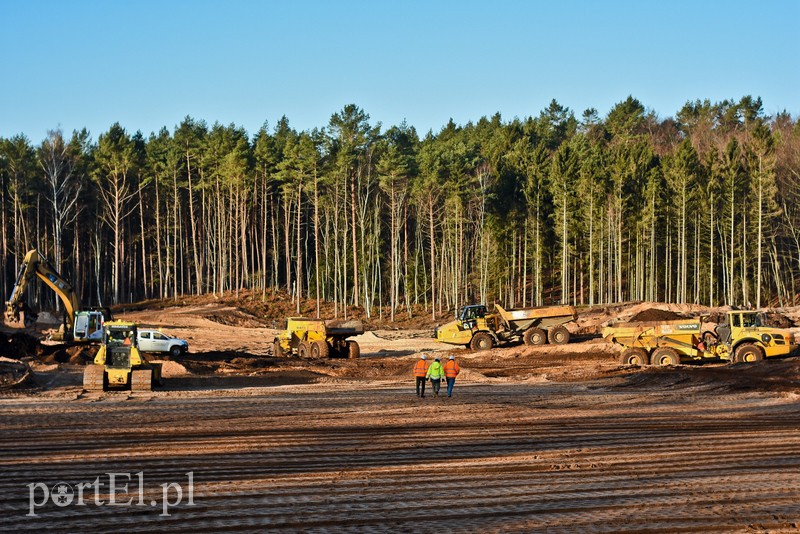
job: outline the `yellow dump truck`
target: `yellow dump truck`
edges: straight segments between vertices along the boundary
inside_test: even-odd
[[[83,380],[84,389],[88,391],[113,388],[130,389],[134,391],[150,391],[154,385],[160,385],[162,368],[160,363],[148,363],[142,356],[138,348],[138,328],[136,323],[121,321],[111,321],[105,323],[103,329],[102,344],[96,355],[93,363],[85,368]]]
[[[358,358],[360,354],[360,347],[356,341],[346,338],[364,333],[363,322],[356,320],[328,320],[294,317],[287,319],[287,328],[273,341],[273,354],[278,357],[294,354],[302,358],[320,358],[335,357]]]
[[[676,365],[685,361],[728,360],[734,363],[759,361],[768,357],[785,356],[797,350],[793,334],[784,329],[764,326],[764,314],[756,311],[742,310],[733,310],[726,313],[726,321],[715,326],[713,331],[700,331],[705,318],[698,318],[668,321],[622,323],[605,328],[602,337],[625,347],[619,358],[620,363],[627,365]]]
[[[577,312],[573,306],[557,306],[506,310],[496,303],[494,313],[490,313],[485,305],[473,305],[464,307],[458,315],[457,319],[435,329],[434,336],[440,342],[465,346],[474,350],[488,350],[499,344],[521,341],[528,345],[541,345],[549,342],[553,344],[564,344],[569,342],[570,334],[564,324],[577,319]]]

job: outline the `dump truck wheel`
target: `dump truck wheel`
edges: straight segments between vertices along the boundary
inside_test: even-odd
[[[678,365],[680,362],[680,357],[676,350],[670,347],[661,347],[654,351],[651,357],[651,364],[658,366],[671,366]]]
[[[353,341],[347,341],[347,353],[349,359],[356,359],[360,357],[360,347],[357,342]]]
[[[547,337],[546,333],[540,328],[533,327],[525,331],[523,335],[523,342],[527,345],[542,345],[546,343]]]
[[[484,332],[477,332],[473,337],[470,344],[470,349],[477,351],[488,350],[492,349],[494,345],[494,341],[488,333]]]
[[[152,369],[141,369],[131,371],[131,391],[152,391]]]
[[[273,343],[273,356],[276,357],[281,357],[285,356],[285,354],[281,345],[279,339],[276,338]]]
[[[755,362],[763,360],[763,353],[757,345],[750,343],[745,343],[737,348],[735,354],[735,363]]]
[[[298,346],[297,349],[297,353],[300,358],[305,358],[309,357],[309,347],[305,341],[301,341]]]
[[[324,359],[329,357],[329,346],[326,341],[315,341],[310,344],[310,353],[312,358],[319,358]]]
[[[643,366],[648,364],[648,356],[645,350],[638,348],[628,348],[621,353],[619,361],[622,365],[626,365]]]
[[[104,388],[104,384],[105,370],[103,365],[91,364],[85,368],[83,379],[83,388],[87,391],[102,391]]]
[[[570,339],[570,334],[568,330],[562,325],[548,330],[548,338],[550,343],[559,345],[568,343]]]

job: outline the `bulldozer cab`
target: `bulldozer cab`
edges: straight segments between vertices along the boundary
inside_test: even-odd
[[[105,326],[103,337],[103,344],[110,348],[118,346],[127,347],[138,347],[138,338],[136,325],[116,325],[112,326]]]

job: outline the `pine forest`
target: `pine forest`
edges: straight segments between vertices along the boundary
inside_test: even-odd
[[[739,100],[687,102],[674,116],[663,120],[632,96],[616,104],[604,118],[591,108],[578,115],[555,100],[536,116],[505,120],[498,114],[459,126],[451,121],[438,131],[422,134],[406,123],[386,128],[355,104],[345,106],[317,129],[297,132],[286,117],[251,134],[240,127],[186,117],[178,126],[145,136],[116,123],[95,138],[87,131],[50,131],[40,142],[20,135],[0,140],[2,294],[7,300],[26,251],[38,248],[88,303],[104,305],[242,291],[267,298],[277,290],[286,292],[299,304],[305,299],[332,302],[336,316],[356,305],[366,317],[380,316],[386,320],[418,312],[438,317],[468,303],[499,303],[511,307],[557,304],[593,305],[638,300],[759,307],[797,304],[800,284],[800,123],[788,113],[766,114],[761,99],[747,96]],[[40,291],[39,300],[57,306],[53,292]]]

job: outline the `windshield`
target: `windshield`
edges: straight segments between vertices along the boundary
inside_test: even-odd
[[[135,327],[127,328],[121,328],[118,327],[114,328],[107,328],[105,334],[106,344],[129,346],[131,345],[138,346],[138,343],[136,338],[137,334]]]
[[[462,321],[466,320],[470,320],[486,316],[486,307],[481,305],[482,306],[469,306],[464,308],[461,313],[460,318]]]
[[[742,315],[742,327],[760,327],[763,323],[761,313],[747,313]]]

